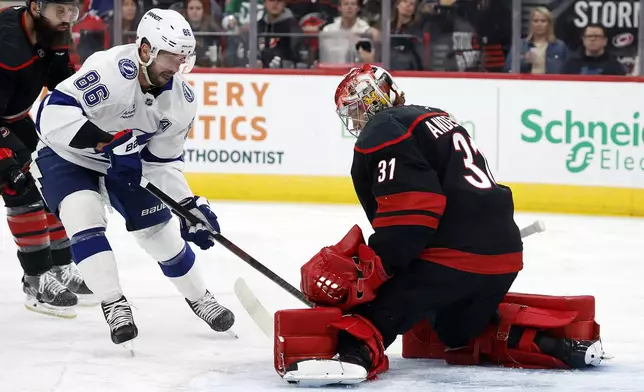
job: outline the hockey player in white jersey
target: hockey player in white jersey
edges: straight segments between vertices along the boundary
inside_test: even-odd
[[[73,257],[90,287],[101,300],[104,316],[110,328],[112,341],[118,345],[136,337],[138,333],[130,306],[120,286],[115,256],[105,235],[106,223],[105,207],[111,205],[125,218],[127,230],[132,233],[141,247],[158,262],[162,271],[175,285],[196,315],[202,319],[215,331],[228,331],[234,323],[234,313],[217,303],[194,267],[195,256],[187,242],[192,242],[205,250],[214,245],[212,234],[219,231],[219,224],[206,199],[193,195],[182,172],[184,142],[196,113],[195,94],[181,73],[189,72],[194,62],[195,40],[189,24],[179,13],[169,10],[152,9],[144,15],[138,27],[136,43],[118,46],[90,56],[77,73],[60,84],[40,105],[36,121],[41,140],[36,161],[38,171],[36,175],[48,206],[57,213],[71,236]],[[204,222],[196,226],[182,219],[177,225],[168,208],[139,185],[142,176],[186,207]]]

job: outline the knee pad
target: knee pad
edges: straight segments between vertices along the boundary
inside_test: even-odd
[[[82,190],[73,193],[65,197],[59,205],[59,216],[69,236],[72,237],[79,232],[94,228],[106,228],[107,224],[105,213],[105,206],[100,194],[94,191],[86,190]]]
[[[148,228],[131,232],[136,239],[138,244],[156,261],[161,262],[172,259],[179,255],[187,245],[181,237],[179,228],[174,220],[171,219]]]
[[[277,373],[283,376],[291,364],[306,359],[331,359],[337,354],[338,331],[343,330],[365,343],[368,347],[371,355],[372,367],[369,372],[369,379],[388,369],[388,359],[384,352],[383,340],[377,329],[367,320],[360,316],[354,315],[342,315],[340,308],[324,307],[308,309],[280,310],[275,313],[274,320],[274,365]]]
[[[482,335],[472,341],[469,346],[451,351],[445,347],[427,321],[421,322],[403,335],[403,346],[402,357],[407,358],[421,358],[444,359],[451,364],[471,365],[488,362],[510,367],[537,368],[569,368],[564,363],[550,356],[541,354],[533,341],[537,331],[541,331],[547,335],[558,338],[568,338],[582,340],[599,340],[599,326],[595,321],[595,302],[593,296],[570,296],[566,297],[526,294],[508,293],[499,307],[499,321],[494,325],[490,325]],[[508,339],[512,326],[523,327],[524,332],[516,348],[508,348]]]

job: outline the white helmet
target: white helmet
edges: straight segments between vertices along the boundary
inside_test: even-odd
[[[158,55],[161,50],[169,52],[174,54],[186,56],[186,61],[181,67],[179,72],[188,74],[194,65],[196,42],[190,25],[181,14],[173,10],[164,10],[155,8],[146,12],[139,24],[137,30],[136,42],[137,48],[140,48],[145,39],[151,47],[150,58],[145,64],[141,59],[137,49],[137,58],[144,67],[144,72],[147,80],[147,74],[145,67],[149,66]]]

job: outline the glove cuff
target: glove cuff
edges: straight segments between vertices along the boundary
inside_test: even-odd
[[[372,249],[366,245],[360,245],[358,252],[358,256],[366,284],[374,290],[378,289],[382,284],[391,278],[384,266],[380,257],[376,255],[373,249]]]

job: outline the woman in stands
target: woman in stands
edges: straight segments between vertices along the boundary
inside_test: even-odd
[[[521,46],[521,56],[520,73],[543,74],[559,74],[569,55],[569,50],[564,42],[555,37],[553,18],[549,10],[544,7],[535,7],[530,14],[530,19],[529,32],[526,38],[522,39]],[[512,51],[509,51],[506,63],[506,71],[511,71],[512,67]]]

